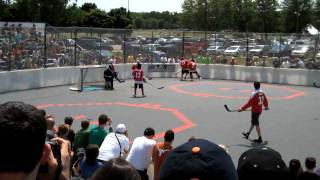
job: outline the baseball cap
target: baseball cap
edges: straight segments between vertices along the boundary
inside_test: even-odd
[[[238,180],[235,168],[230,156],[220,147],[216,144],[204,139],[193,139],[177,147],[172,151],[170,153],[161,168],[160,173],[160,180],[169,180],[186,179],[197,178],[203,180],[209,179],[230,180]]]
[[[264,180],[273,180],[271,179],[278,180],[276,179],[283,180],[287,180],[289,176],[289,171],[279,152],[267,147],[257,147],[250,149],[243,153],[239,158],[237,172],[238,170],[239,180],[257,180],[255,179]]]
[[[123,133],[127,131],[126,126],[123,124],[118,124],[116,128],[115,132],[119,133]]]

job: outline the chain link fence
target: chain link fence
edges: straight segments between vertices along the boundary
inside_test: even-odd
[[[4,27],[0,28],[0,71],[7,71],[27,69],[73,66],[106,64],[110,59],[117,63],[132,63],[138,61],[145,63],[177,63],[181,57],[196,59],[198,63],[209,64],[222,64],[256,66],[283,68],[297,68],[320,69],[319,34],[315,35],[298,34],[286,34],[278,33],[274,34],[260,33],[214,32],[179,30],[156,30],[88,28],[74,27],[59,27],[45,26],[44,32],[40,31],[33,27],[29,28],[22,27],[18,28]]]

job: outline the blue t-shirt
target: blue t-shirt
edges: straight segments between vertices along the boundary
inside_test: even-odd
[[[101,162],[95,161],[97,162],[93,165],[89,165],[85,163],[85,160],[81,160],[80,163],[81,177],[85,179],[89,179],[95,172],[98,169],[103,165]]]

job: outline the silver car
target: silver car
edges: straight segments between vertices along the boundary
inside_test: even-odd
[[[222,54],[225,50],[226,49],[221,46],[209,46],[207,49],[207,53],[209,54],[213,54],[211,55],[216,54]]]
[[[224,52],[224,55],[226,55],[239,56],[244,54],[246,50],[246,48],[242,46],[237,46],[238,45],[234,46],[231,46],[227,48]]]

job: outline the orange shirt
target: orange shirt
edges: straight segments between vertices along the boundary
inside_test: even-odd
[[[161,166],[170,152],[172,151],[173,147],[170,145],[163,142],[160,142],[155,145],[157,146],[154,146],[152,156],[154,164],[154,180],[158,180]]]

